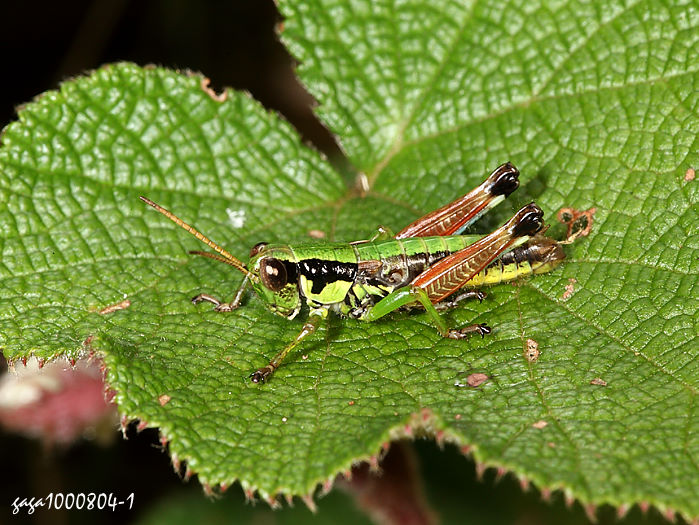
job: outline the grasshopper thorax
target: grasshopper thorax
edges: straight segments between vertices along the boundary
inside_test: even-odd
[[[250,272],[259,278],[252,280],[252,286],[256,293],[269,307],[275,313],[291,319],[297,315],[301,307],[301,299],[298,284],[298,263],[292,251],[288,246],[280,245],[268,245],[264,243],[258,243],[251,251],[251,258],[248,265]]]

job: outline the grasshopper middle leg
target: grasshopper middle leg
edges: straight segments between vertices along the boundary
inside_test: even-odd
[[[439,314],[436,307],[431,301],[427,293],[424,289],[413,286],[408,286],[394,291],[382,299],[361,318],[366,321],[373,321],[403,306],[418,303],[422,305],[435,323],[440,334],[444,337],[455,339],[462,339],[467,337],[472,334],[479,334],[483,336],[490,333],[491,329],[485,323],[468,325],[459,329],[449,329],[445,321]]]

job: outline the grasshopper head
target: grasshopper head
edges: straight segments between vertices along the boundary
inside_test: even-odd
[[[252,286],[260,298],[276,313],[290,319],[295,318],[301,307],[301,301],[298,284],[297,262],[292,252],[287,246],[279,245],[268,245],[264,243],[260,243],[253,247],[250,254],[251,258],[248,265],[251,273],[259,278],[252,280]]]

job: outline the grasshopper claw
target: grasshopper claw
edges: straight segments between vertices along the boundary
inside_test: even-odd
[[[271,366],[268,365],[250,374],[250,378],[253,383],[264,383],[268,377],[272,374],[274,370]]]
[[[486,335],[491,333],[491,328],[484,323],[466,326],[460,329],[453,329],[448,331],[447,337],[454,339],[463,339],[469,336],[474,333],[478,333],[483,337]]]

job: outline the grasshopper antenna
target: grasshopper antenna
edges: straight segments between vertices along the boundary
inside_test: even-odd
[[[221,257],[206,252],[192,251],[190,253],[207,257],[230,265],[234,267],[251,279],[256,277],[249,271],[242,262],[227,251],[212,241],[169,211],[152,201],[142,196],[138,196],[141,200],[152,207],[157,211],[165,216],[176,224],[184,229],[201,241],[206,244],[221,255]]]

